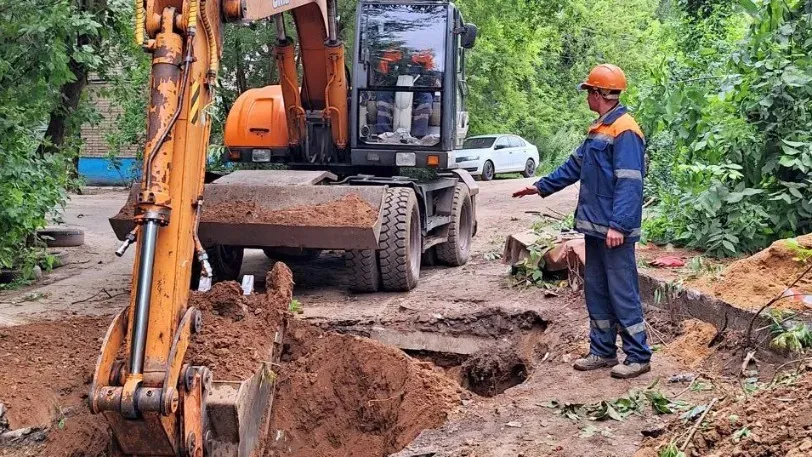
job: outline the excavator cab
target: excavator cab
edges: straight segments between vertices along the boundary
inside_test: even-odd
[[[471,24],[464,24],[459,10],[451,2],[421,1],[398,3],[364,0],[358,8],[353,68],[354,72],[350,118],[351,132],[352,164],[360,166],[387,166],[450,169],[454,167],[453,150],[459,147],[467,132],[468,118],[465,103],[465,49],[473,46],[477,28]]]
[[[285,108],[284,83],[246,91],[235,102],[226,121],[225,142],[228,149],[226,161],[249,163],[283,163],[291,169],[310,169],[327,170],[341,177],[362,173],[380,176],[395,173],[399,167],[431,168],[445,171],[456,167],[452,150],[460,148],[468,130],[468,115],[466,107],[465,51],[474,45],[478,29],[472,24],[465,24],[457,7],[448,1],[422,0],[400,2],[363,0],[357,10],[353,56],[348,109],[348,143],[342,147],[329,139],[333,127],[324,122],[323,107],[314,101],[314,91],[305,83],[290,90],[299,94],[303,108],[298,129],[287,127],[295,112]]]

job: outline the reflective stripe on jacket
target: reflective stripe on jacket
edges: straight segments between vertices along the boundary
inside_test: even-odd
[[[619,231],[630,241],[639,241],[642,215],[643,178],[645,174],[645,137],[636,122],[621,104],[590,125],[587,138],[573,153],[564,164],[547,176],[534,183],[542,196],[548,196],[580,180],[581,186],[575,217],[575,229],[589,236],[605,238],[610,227]]]

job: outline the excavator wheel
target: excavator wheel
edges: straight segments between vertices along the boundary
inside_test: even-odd
[[[381,275],[376,250],[347,250],[344,255],[346,267],[349,274],[348,283],[349,289],[354,292],[367,293],[375,292],[379,290],[381,283]]]
[[[213,271],[214,277],[212,282],[216,282],[234,280],[238,279],[243,259],[244,252],[244,248],[240,246],[218,245],[206,248],[209,261]],[[201,267],[195,258],[192,268],[192,275],[190,279],[190,289],[195,290],[198,288]]]
[[[383,289],[387,291],[408,291],[416,287],[420,273],[422,249],[422,237],[419,208],[414,190],[410,188],[389,188],[385,196],[383,207],[383,219],[379,242],[379,255],[380,267]]]
[[[438,260],[447,265],[452,266],[462,266],[469,261],[471,242],[474,231],[473,207],[468,187],[463,183],[458,183],[454,191],[454,195],[452,205],[452,220],[449,227],[448,241],[436,246],[436,253]]]

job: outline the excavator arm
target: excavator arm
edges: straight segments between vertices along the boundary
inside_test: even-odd
[[[136,202],[135,225],[117,254],[121,255],[130,244],[137,243],[129,305],[112,321],[101,348],[88,401],[92,412],[103,414],[112,428],[114,455],[202,456],[207,439],[206,398],[212,386],[212,372],[206,367],[186,366],[183,361],[192,333],[201,329],[202,321],[199,311],[187,306],[193,255],[202,265],[203,276],[212,276],[206,255],[197,235],[203,201],[204,178],[211,123],[206,111],[213,99],[222,47],[222,21],[253,21],[275,16],[281,29],[275,57],[279,63],[292,147],[300,144],[304,136],[304,110],[320,110],[330,127],[336,146],[346,145],[347,115],[343,46],[336,38],[334,0],[281,0],[135,0],[136,40],[152,57],[143,178]],[[299,93],[291,40],[285,36],[281,13],[291,11],[298,27],[304,70],[303,90]],[[254,455],[243,446],[226,455]]]

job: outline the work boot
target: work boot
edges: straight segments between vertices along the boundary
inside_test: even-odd
[[[601,357],[591,353],[587,356],[576,360],[573,364],[573,369],[580,371],[588,371],[597,369],[613,367],[619,363],[617,357]]]
[[[650,371],[650,363],[640,363],[625,361],[623,364],[615,366],[611,371],[612,378],[625,379],[633,378]]]

